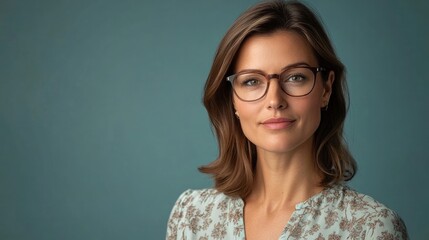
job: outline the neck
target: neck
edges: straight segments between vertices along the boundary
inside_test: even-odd
[[[296,204],[306,200],[324,189],[319,184],[321,179],[321,175],[314,165],[314,157],[311,151],[303,151],[291,154],[292,153],[283,154],[273,153],[258,149],[255,177],[255,184],[253,189],[247,200],[259,202],[261,205],[271,209],[286,207],[295,207]]]

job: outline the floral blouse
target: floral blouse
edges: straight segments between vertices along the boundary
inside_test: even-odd
[[[344,185],[338,185],[326,189],[305,201],[297,204],[294,212],[291,216],[279,239],[315,239],[319,240],[354,239],[376,239],[381,240],[408,239],[406,228],[400,217],[394,212],[367,195],[361,194]],[[168,223],[166,240],[178,239],[182,240],[231,239],[245,239],[245,235],[243,215],[244,201],[240,198],[232,198],[214,189],[205,189],[201,190],[187,190],[179,197],[172,210]]]

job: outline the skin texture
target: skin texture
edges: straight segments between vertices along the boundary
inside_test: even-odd
[[[257,146],[257,162],[255,176],[255,184],[251,194],[245,200],[245,218],[246,239],[277,239],[286,225],[297,204],[324,190],[318,185],[322,177],[314,165],[313,144],[313,136],[320,123],[321,115],[321,109],[328,104],[331,91],[331,87],[335,77],[333,72],[330,72],[327,83],[322,82],[321,73],[318,73],[314,89],[310,94],[300,97],[291,97],[284,93],[278,83],[277,79],[272,79],[266,96],[259,100],[252,102],[244,102],[234,95],[234,106],[243,131],[247,138]],[[288,31],[278,31],[273,33],[253,36],[246,40],[239,51],[235,67],[235,72],[251,69],[261,70],[269,74],[278,73],[285,67],[293,64],[302,63],[308,66],[320,67],[310,45],[298,34]],[[287,123],[267,125],[263,123],[269,119],[287,118]]]

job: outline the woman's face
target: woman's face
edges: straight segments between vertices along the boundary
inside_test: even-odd
[[[292,153],[303,150],[312,151],[312,138],[319,125],[321,117],[321,108],[325,107],[328,103],[334,76],[331,71],[327,82],[323,84],[321,73],[317,74],[315,85],[311,93],[305,96],[297,97],[289,96],[281,89],[277,78],[271,78],[269,87],[265,96],[257,101],[249,102],[242,101],[234,94],[234,106],[245,136],[257,147],[258,151],[265,151],[284,154]],[[278,31],[270,34],[256,35],[248,38],[243,44],[238,54],[235,69],[236,73],[247,69],[260,70],[268,74],[280,73],[285,67],[299,63],[307,66],[318,67],[318,62],[306,40],[296,33],[287,31]]]

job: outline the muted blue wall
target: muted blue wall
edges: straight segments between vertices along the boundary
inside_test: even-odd
[[[224,33],[238,15],[255,1],[194,1],[80,0],[71,1],[59,0],[1,0],[0,5],[0,239],[64,239],[164,239],[166,223],[171,207],[180,193],[188,188],[211,187],[211,179],[198,173],[196,168],[213,160],[217,155],[216,141],[212,135],[206,113],[201,103],[202,89],[217,45]],[[307,1],[321,15],[340,57],[347,67],[351,99],[349,115],[346,125],[346,136],[360,169],[351,185],[360,191],[371,195],[399,213],[407,223],[411,238],[426,239],[429,235],[428,215],[429,189],[428,159],[429,113],[429,30],[428,3],[424,1],[336,1]]]

